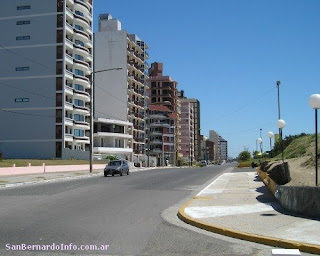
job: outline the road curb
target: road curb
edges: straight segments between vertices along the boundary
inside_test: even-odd
[[[214,226],[210,224],[193,218],[189,216],[185,213],[185,208],[191,205],[192,201],[197,199],[191,199],[184,204],[184,205],[180,207],[177,214],[178,218],[190,225],[212,232],[231,237],[252,242],[259,243],[276,247],[291,249],[298,249],[307,253],[320,254],[320,246],[312,244],[301,243],[294,241],[282,239],[278,239],[270,237],[266,237],[258,235],[247,233],[225,228],[224,227]]]

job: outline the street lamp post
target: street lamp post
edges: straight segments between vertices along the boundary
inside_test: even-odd
[[[260,136],[257,140],[257,142],[260,146],[260,150],[261,156],[261,158],[263,154],[262,153],[262,148],[261,144],[262,146],[262,141],[263,141],[261,137]]]
[[[318,131],[317,122],[318,124],[317,115],[317,110],[320,109],[320,94],[314,94],[310,96],[309,103],[312,108],[315,109],[315,177],[316,181],[315,182],[316,186],[318,186]]]
[[[272,145],[271,140],[274,135],[273,132],[269,131],[267,134],[268,139],[269,137],[270,143],[270,158],[272,158]]]
[[[89,158],[89,162],[90,167],[89,169],[90,173],[92,173],[93,153],[93,113],[93,95],[94,91],[93,80],[93,74],[110,71],[115,70],[119,70],[124,69],[121,67],[117,67],[115,68],[111,68],[102,70],[94,71],[90,73],[90,83],[91,87],[90,100],[91,107],[90,108],[90,139]]]
[[[279,119],[277,122],[277,125],[279,129],[280,140],[280,144],[282,155],[282,162],[284,162],[284,150],[283,145],[282,134],[282,130],[285,126],[286,124],[284,120],[283,119]]]

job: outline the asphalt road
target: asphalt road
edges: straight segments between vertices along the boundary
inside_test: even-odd
[[[132,173],[128,176],[100,177],[19,187],[0,190],[0,255],[126,255],[170,255],[174,256],[181,255],[270,255],[270,249],[266,246],[241,241],[216,235],[190,227],[176,218],[177,209],[186,200],[202,188],[211,180],[232,167],[232,163],[221,166],[210,166],[203,168],[182,168],[153,170]],[[75,246],[88,245],[109,245],[100,248],[108,250],[98,251],[81,250],[61,251],[14,251],[5,249],[23,244],[30,245],[71,245]]]

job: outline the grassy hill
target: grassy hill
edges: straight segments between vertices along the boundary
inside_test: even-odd
[[[303,165],[307,166],[316,164],[315,163],[315,135],[313,135],[305,134],[307,135],[297,136],[297,138],[293,138],[287,146],[285,147],[284,152],[284,158],[286,159],[299,158],[303,157],[307,159],[307,160]],[[272,160],[280,160],[281,158],[281,153],[280,153]],[[318,141],[318,149],[320,148],[320,144]]]

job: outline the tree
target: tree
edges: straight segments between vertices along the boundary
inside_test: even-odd
[[[239,160],[241,161],[245,161],[250,160],[251,156],[250,152],[247,150],[243,150],[245,151],[240,152],[238,156]]]

